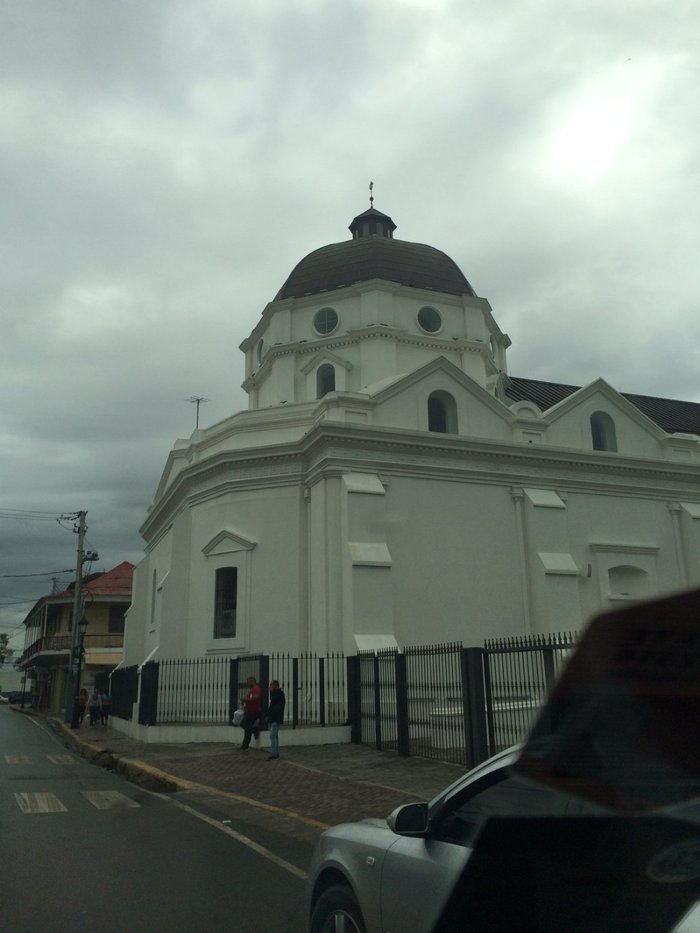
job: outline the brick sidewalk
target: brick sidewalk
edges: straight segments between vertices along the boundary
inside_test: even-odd
[[[358,745],[341,745],[283,748],[283,758],[268,761],[268,752],[252,748],[244,752],[232,744],[147,744],[131,739],[114,729],[83,725],[80,731],[73,731],[57,718],[49,719],[50,726],[80,752],[106,766],[116,767],[137,783],[158,785],[167,790],[179,789],[184,781],[200,784],[218,791],[243,797],[327,825],[370,817],[384,818],[397,806],[412,801],[429,799],[461,775],[464,769],[447,763],[417,758],[404,758]],[[169,777],[174,786],[166,786]]]

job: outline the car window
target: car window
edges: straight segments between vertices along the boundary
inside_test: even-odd
[[[469,845],[473,842],[482,823],[491,816],[551,816],[562,815],[567,812],[568,798],[546,787],[540,787],[516,777],[510,776],[494,781],[487,781],[480,785],[467,788],[464,795],[456,795],[447,811],[441,815],[435,832],[441,839],[463,845]]]

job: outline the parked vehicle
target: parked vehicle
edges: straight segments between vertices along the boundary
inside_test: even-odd
[[[478,830],[487,816],[576,816],[592,808],[579,799],[509,774],[509,768],[517,756],[518,749],[510,748],[479,765],[428,803],[407,804],[394,811],[387,820],[370,819],[334,827],[322,834],[310,864],[307,888],[307,905],[310,933],[380,933],[387,930],[422,933],[432,930],[470,854]]]
[[[4,696],[6,702],[17,705],[22,703],[23,697],[25,705],[29,706],[32,699],[30,692],[16,691],[8,691]]]

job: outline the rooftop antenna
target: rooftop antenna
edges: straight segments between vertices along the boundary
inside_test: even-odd
[[[370,180],[369,186],[370,198],[369,196],[370,205],[371,210],[373,207],[373,200],[374,202],[373,192],[374,182]]]
[[[196,421],[195,430],[199,429],[199,417],[200,405],[209,401],[210,400],[204,397],[192,396],[187,399],[188,403],[189,402],[196,405]]]

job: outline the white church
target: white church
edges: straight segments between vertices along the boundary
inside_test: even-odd
[[[142,530],[146,552],[134,575],[134,593],[126,629],[125,666],[151,659],[275,652],[343,652],[454,641],[477,647],[486,639],[579,629],[596,610],[700,583],[700,404],[618,393],[602,378],[582,388],[508,376],[509,337],[500,329],[487,300],[478,296],[453,260],[435,247],[395,239],[393,219],[371,207],[350,223],[351,238],[315,250],[298,263],[242,344],[249,409],[174,443]]]

